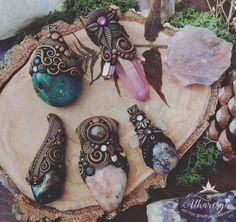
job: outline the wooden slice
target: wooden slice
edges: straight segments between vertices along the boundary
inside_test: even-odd
[[[119,81],[121,97],[117,93],[113,80],[104,81],[102,78],[96,81],[93,85],[89,86],[90,80],[90,74],[86,73],[83,82],[83,91],[75,103],[68,107],[62,108],[51,107],[40,100],[33,89],[31,77],[28,72],[30,64],[30,55],[38,44],[33,38],[29,38],[16,48],[15,55],[17,63],[11,60],[11,65],[0,73],[0,76],[5,76],[0,83],[6,86],[1,90],[0,101],[0,120],[1,124],[0,139],[0,164],[20,190],[20,194],[16,195],[15,199],[17,211],[26,218],[30,217],[33,221],[45,217],[51,218],[62,217],[66,221],[95,221],[103,212],[89,192],[80,176],[78,166],[80,147],[80,142],[76,134],[75,130],[83,120],[95,115],[104,115],[116,119],[120,124],[119,130],[120,142],[127,154],[130,171],[124,199],[120,207],[120,211],[136,204],[143,204],[148,198],[147,188],[152,185],[158,187],[166,187],[166,176],[154,173],[154,171],[146,166],[142,158],[141,150],[138,148],[130,149],[127,142],[135,133],[126,111],[129,107],[137,102],[128,96],[126,90]],[[165,134],[172,139],[176,146],[180,157],[191,147],[208,126],[208,120],[215,110],[220,83],[216,83],[213,87],[195,85],[188,87],[182,87],[169,79],[165,72],[163,78],[163,91],[170,107],[164,104],[153,88],[150,92],[150,98],[146,103],[138,102],[143,110],[153,122],[160,118],[165,124]],[[47,132],[48,125],[46,118],[49,113],[56,113],[64,123],[68,140],[68,145],[66,149],[66,156],[67,174],[63,197],[45,206],[41,206],[34,202],[30,187],[25,180],[30,164],[43,141]],[[121,21],[130,36],[131,42],[138,44],[146,44],[143,34],[145,18],[131,10]],[[70,33],[74,32],[83,44],[93,48],[99,50],[89,39],[79,23],[70,26],[64,23],[58,23],[62,34],[66,34],[65,39],[74,51],[76,38]],[[172,31],[167,29],[160,33],[159,37],[154,44],[165,44]],[[100,72],[100,59],[95,66],[95,76]],[[140,57],[146,48],[137,48]],[[125,63],[125,69],[129,69],[129,63]],[[161,49],[162,57],[166,49]],[[40,35],[44,35],[47,31],[42,31]],[[25,50],[25,43],[30,47]],[[28,61],[24,66],[27,57]]]

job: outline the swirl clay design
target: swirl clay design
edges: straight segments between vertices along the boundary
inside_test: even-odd
[[[62,122],[58,116],[54,114],[48,114],[49,129],[47,135],[42,145],[36,155],[30,167],[26,180],[30,184],[35,200],[41,204],[45,204],[53,201],[57,199],[62,193],[63,189],[63,185],[65,177],[65,150],[66,138],[64,128]]]

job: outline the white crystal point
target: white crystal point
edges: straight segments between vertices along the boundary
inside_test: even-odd
[[[139,139],[137,134],[133,135],[133,136],[129,138],[128,143],[129,147],[132,148],[136,148],[140,146]]]
[[[178,32],[173,36],[169,38],[167,42],[168,46],[163,63],[163,68],[165,73],[167,73],[172,77],[176,79],[180,84],[184,86],[188,85],[197,84],[211,85],[221,77],[224,72],[228,69],[231,63],[232,50],[233,44],[222,39],[217,37],[215,33],[206,28],[189,26],[186,26]]]
[[[123,169],[115,167],[116,166],[110,165],[108,166],[100,169],[96,169],[96,173],[92,176],[88,176],[85,181],[92,195],[97,201],[102,208],[107,212],[112,212],[116,210],[121,202],[123,198],[124,193],[127,181],[127,175]]]

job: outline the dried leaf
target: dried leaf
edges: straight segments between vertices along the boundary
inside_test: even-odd
[[[145,62],[143,66],[145,71],[146,77],[149,83],[156,91],[162,100],[164,102],[168,105],[164,94],[162,91],[162,64],[161,55],[158,49],[158,47],[154,47],[148,50],[146,50],[143,54],[144,59],[145,57]]]
[[[78,38],[75,34],[74,35],[78,42],[78,46],[74,41],[74,44],[77,50],[76,55],[77,53],[77,58],[81,61],[84,67],[84,71],[86,72],[88,68],[90,62],[90,67],[91,81],[90,85],[91,84],[100,77],[100,73],[96,78],[94,81],[94,67],[99,57],[100,53],[95,50],[92,49],[84,45]]]
[[[91,85],[102,76],[103,67],[105,63],[102,59],[101,61],[101,68],[100,72],[95,79],[93,79],[93,75],[91,75],[91,80],[90,85]]]
[[[158,35],[158,34],[162,29],[163,28],[161,22],[161,0],[155,0],[153,3],[152,7],[147,18],[145,25],[145,32],[144,37],[145,35],[146,40],[153,42],[155,41]]]
[[[112,49],[112,34],[110,28],[106,27],[103,27],[103,35],[100,41],[101,41],[101,42],[106,48],[111,49]]]
[[[93,70],[94,72],[94,67],[99,57],[100,53],[98,53],[93,57],[91,59],[90,66],[91,80],[92,82],[93,80],[94,73]]]
[[[119,96],[121,97],[121,94],[118,81],[119,78],[116,72],[114,74],[114,78],[115,86],[117,90]]]

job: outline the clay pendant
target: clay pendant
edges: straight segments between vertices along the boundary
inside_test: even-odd
[[[141,61],[137,55],[137,51],[134,45],[129,41],[129,37],[123,26],[119,22],[119,17],[117,9],[118,8],[110,7],[108,8],[100,8],[95,10],[89,14],[88,19],[85,26],[87,34],[94,43],[101,48],[102,66],[102,76],[106,79],[110,79],[116,74],[125,86],[132,97],[138,100],[142,100],[143,101],[149,99],[149,84],[142,69]],[[123,59],[128,60],[133,64],[130,66],[129,70],[125,70],[118,58],[119,57]]]
[[[48,104],[53,106],[60,107],[68,105],[72,103],[77,97],[81,90],[82,79],[83,72],[82,67],[80,62],[73,53],[65,42],[63,37],[59,34],[56,27],[52,26],[49,34],[42,45],[37,48],[35,54],[31,63],[30,72],[31,77],[32,75],[33,86],[36,92],[41,99]]]
[[[103,209],[107,212],[112,212],[117,209],[122,200],[126,185],[128,170],[127,159],[118,139],[118,122],[110,118],[102,116],[96,116],[88,119],[82,122],[76,131],[80,139],[81,144],[80,163],[79,161],[80,173],[91,193]]]
[[[35,157],[32,163],[28,173],[27,181],[31,186],[34,197],[37,202],[41,204],[45,204],[53,201],[57,199],[61,195],[63,191],[63,187],[65,176],[65,144],[66,140],[65,135],[64,128],[60,119],[57,115],[53,114],[48,115],[49,128],[48,133],[43,143]]]
[[[142,150],[143,158],[147,166],[159,172],[167,174],[174,168],[176,167],[178,160],[177,154],[173,143],[170,138],[163,134],[163,133],[160,129],[156,127],[151,124],[150,120],[148,120],[144,112],[140,111],[137,105],[134,105],[127,110],[130,115],[130,122],[134,125],[136,133],[139,139],[139,143]]]

